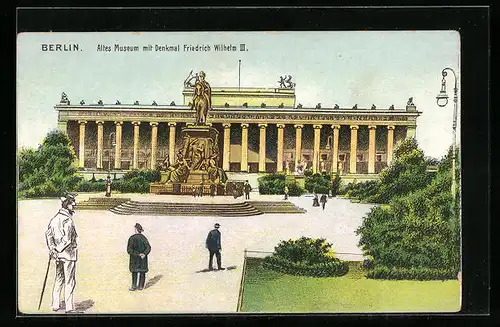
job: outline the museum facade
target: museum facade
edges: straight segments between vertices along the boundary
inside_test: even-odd
[[[300,176],[307,169],[317,172],[338,173],[345,176],[374,177],[393,160],[393,152],[398,143],[407,138],[415,137],[417,118],[420,114],[410,97],[405,108],[378,108],[374,105],[369,108],[341,108],[336,105],[326,108],[319,104],[314,108],[306,108],[296,103],[295,88],[219,88],[213,87],[212,92],[212,106],[206,122],[219,132],[220,166],[229,173],[261,173],[284,172]],[[177,105],[173,102],[168,105],[157,104],[154,100],[151,104],[122,104],[118,101],[114,104],[105,104],[100,100],[95,104],[86,104],[83,100],[78,104],[72,104],[64,93],[60,102],[55,108],[58,112],[58,127],[67,132],[78,158],[80,172],[121,172],[131,169],[153,169],[167,162],[173,163],[177,152],[181,146],[180,131],[184,126],[195,124],[195,112],[191,108],[193,88],[183,87],[183,105]]]

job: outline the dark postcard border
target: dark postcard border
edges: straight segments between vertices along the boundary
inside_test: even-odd
[[[237,9],[233,8],[149,9],[56,9],[22,8],[16,11],[17,32],[112,31],[195,31],[294,30],[459,30],[461,35],[462,52],[461,71],[462,75],[460,89],[462,96],[461,142],[463,159],[463,240],[464,244],[463,307],[461,313],[467,315],[489,313],[490,260],[489,247],[489,190],[490,178],[489,153],[489,11],[487,7],[439,7],[359,8],[247,8]],[[310,323],[311,316],[297,315],[205,315],[173,316],[151,315],[137,317],[137,319],[148,318],[148,323],[152,317],[160,317],[162,322],[197,323],[215,322],[219,325],[225,325],[230,322],[240,323],[249,322],[257,324],[296,323]],[[444,319],[457,320],[457,315],[398,314],[342,315],[313,315],[315,324],[354,321],[370,325],[377,322],[388,324],[428,324],[430,315],[433,321]],[[131,316],[117,315],[111,318],[116,324],[118,319]],[[33,322],[31,318],[19,318],[26,323]],[[74,324],[86,321],[69,318]],[[92,324],[94,319],[103,316],[95,316],[87,320]],[[483,318],[475,318],[476,323],[484,322]],[[15,174],[12,180],[15,186]]]

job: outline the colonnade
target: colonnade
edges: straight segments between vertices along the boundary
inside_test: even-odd
[[[266,172],[266,130],[269,123],[258,123],[259,131],[259,155],[258,168],[259,172]],[[350,125],[350,150],[349,173],[356,173],[358,134],[359,125]],[[312,124],[314,132],[312,167],[313,174],[318,172],[320,149],[320,139],[321,129],[329,125],[317,124]],[[285,123],[277,123],[277,172],[283,172]],[[231,123],[223,123],[223,147],[222,168],[229,172],[230,156],[230,135]],[[376,131],[377,125],[368,125],[369,134],[368,165],[368,174],[375,174],[375,149]],[[331,165],[331,172],[336,174],[338,165],[339,142],[340,124],[333,124],[329,126],[333,130]],[[246,172],[248,168],[248,123],[241,123],[241,171]],[[115,135],[116,139],[115,148],[114,169],[121,169],[122,127],[124,121],[115,121]],[[157,160],[156,156],[158,144],[158,122],[150,122],[151,130],[151,153],[150,168],[154,170]],[[295,170],[297,170],[302,154],[302,136],[303,124],[294,124],[295,132]],[[97,127],[97,169],[103,169],[103,121],[96,121]],[[138,169],[139,140],[139,131],[140,121],[132,121],[133,129],[133,154],[132,169]],[[84,168],[85,156],[85,133],[87,121],[79,120],[79,166]],[[169,134],[169,160],[171,164],[175,162],[175,148],[176,122],[168,122]],[[395,125],[387,125],[387,165],[390,165],[393,158],[394,134]],[[414,127],[409,125],[407,135],[414,136]]]

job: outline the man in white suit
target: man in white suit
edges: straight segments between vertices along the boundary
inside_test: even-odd
[[[55,280],[53,289],[51,309],[57,312],[60,308],[60,293],[64,287],[65,309],[67,313],[75,312],[73,295],[74,295],[76,271],[77,251],[77,234],[74,222],[72,218],[74,213],[74,207],[76,206],[75,195],[70,194],[65,197],[60,198],[62,202],[60,211],[50,220],[47,231],[45,233],[47,246],[50,252],[50,256],[56,261],[56,267]]]

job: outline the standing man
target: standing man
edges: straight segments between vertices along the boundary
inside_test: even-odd
[[[145,282],[146,273],[148,272],[148,261],[147,257],[151,250],[151,247],[149,243],[147,238],[142,234],[144,228],[137,222],[134,227],[136,233],[129,238],[127,247],[127,251],[130,256],[129,268],[132,275],[132,285],[129,291],[134,291],[137,289],[141,290],[144,288]],[[137,286],[137,275],[139,275],[139,281]]]
[[[323,210],[325,209],[326,201],[327,203],[327,198],[326,194],[322,194],[321,199],[320,197],[320,202]]]
[[[210,187],[210,196],[213,197],[215,196],[216,191],[216,187],[215,183],[211,182]]]
[[[111,195],[111,179],[109,174],[106,179],[106,191],[105,195],[106,197],[110,197]]]
[[[47,229],[45,233],[46,243],[50,253],[50,257],[55,260],[56,266],[55,279],[52,296],[52,303],[51,307],[54,312],[60,310],[60,293],[64,287],[64,291],[65,309],[66,313],[76,312],[74,306],[74,291],[76,283],[77,239],[77,234],[74,222],[72,218],[76,204],[75,198],[76,194],[69,194],[65,197],[61,197],[62,204],[59,211],[50,221]]]
[[[285,184],[284,191],[284,195],[285,195],[284,199],[287,200],[288,198],[289,189]]]
[[[252,188],[248,181],[247,179],[244,185],[245,199],[250,199],[250,193]]]
[[[221,234],[219,230],[220,225],[221,224],[217,223],[214,225],[214,229],[209,232],[206,241],[206,247],[209,251],[209,270],[213,270],[213,257],[215,253],[217,262],[218,270],[224,270],[221,264]]]

